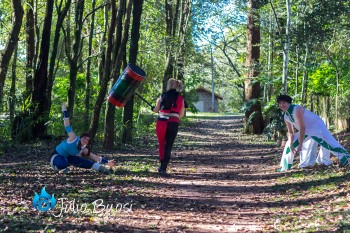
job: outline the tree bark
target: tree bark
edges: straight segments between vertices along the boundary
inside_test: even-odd
[[[69,9],[71,4],[71,0],[67,0],[66,4],[62,10],[62,8],[63,0],[61,0],[60,4],[57,10],[57,19],[54,37],[51,55],[50,60],[48,76],[47,94],[48,104],[48,109],[51,109],[51,98],[52,90],[54,79],[54,75],[56,60],[57,55],[58,51],[60,36],[61,29],[65,18]]]
[[[111,57],[113,46],[113,38],[115,30],[116,24],[116,4],[115,0],[111,1],[111,17],[110,24],[108,30],[107,42],[106,45],[104,63],[104,70],[102,78],[101,76],[100,86],[100,90],[97,97],[89,129],[89,132],[93,139],[96,135],[97,129],[98,129],[99,119],[100,114],[102,105],[105,99],[106,94],[107,90],[107,86],[110,79],[111,63]]]
[[[16,96],[16,85],[17,77],[16,73],[17,65],[18,45],[15,47],[12,65],[12,74],[10,91],[9,102],[8,100],[9,107],[10,119],[11,125],[13,124],[15,114]]]
[[[176,77],[174,73],[175,69],[174,65],[176,61],[175,58],[174,43],[176,27],[178,19],[177,16],[178,16],[179,0],[176,0],[176,3],[174,7],[173,1],[169,0],[165,0],[165,7],[166,37],[165,41],[166,51],[166,62],[164,75],[163,80],[163,91],[164,93],[166,89],[167,81],[172,77]]]
[[[85,119],[84,124],[84,131],[87,131],[88,129],[89,124],[88,124],[90,117],[90,110],[89,112],[90,106],[91,86],[91,70],[90,72],[91,65],[92,45],[92,40],[94,36],[95,16],[95,11],[94,9],[96,5],[96,0],[92,0],[92,9],[93,11],[91,15],[90,29],[88,47],[88,58],[86,66],[85,81],[86,79],[85,86],[85,99],[84,106],[85,104],[84,119]]]
[[[116,21],[116,35],[114,45],[113,57],[113,61],[114,67],[111,75],[112,83],[113,84],[116,82],[120,74],[120,70],[122,65],[122,60],[123,56],[126,52],[126,44],[128,40],[130,21],[131,10],[132,6],[131,1],[129,1],[128,8],[126,9],[126,0],[121,0],[119,3],[117,16]],[[104,139],[104,149],[112,149],[114,144],[115,134],[115,106],[108,102],[107,105],[107,109],[105,118]],[[123,19],[125,16],[124,23],[124,28],[123,25]]]
[[[305,52],[303,64],[303,73],[302,86],[302,90],[301,94],[302,98],[302,103],[304,104],[306,103],[307,95],[308,77],[308,67],[307,67],[309,52],[309,50],[308,41],[305,45]]]
[[[261,105],[259,101],[260,93],[260,83],[255,79],[259,74],[260,45],[260,19],[258,11],[257,0],[248,0],[248,14],[247,37],[246,66],[248,70],[247,77],[245,81],[245,100],[246,102],[255,100],[254,104],[245,113],[245,133],[251,133],[258,134],[262,133],[264,128],[264,124],[261,109]],[[251,114],[254,114],[250,123],[248,118],[251,118]]]
[[[74,116],[73,112],[74,108],[76,89],[76,80],[78,72],[78,61],[81,54],[82,44],[82,34],[83,20],[84,4],[85,0],[77,0],[76,4],[75,19],[74,36],[74,40],[72,48],[72,55],[68,53],[67,54],[68,59],[70,67],[70,71],[69,75],[70,81],[68,92],[68,106],[67,110],[69,115],[71,118]]]
[[[32,105],[34,114],[33,119],[33,133],[35,138],[42,136],[46,133],[46,126],[45,124],[49,114],[47,94],[48,70],[47,72],[48,64],[49,53],[50,43],[50,35],[49,37],[51,31],[52,19],[54,0],[47,0],[45,17],[44,19],[44,23],[41,42],[38,66],[35,72],[34,81],[34,86],[32,96]]]
[[[291,8],[291,0],[286,0],[286,8],[287,12],[286,21],[287,19],[286,26],[286,37],[284,42],[283,57],[283,71],[282,78],[283,94],[287,94],[288,84],[287,85],[288,73],[288,65],[289,57],[290,37],[290,29],[292,13]]]
[[[140,23],[141,19],[142,11],[143,0],[134,0],[133,15],[130,43],[129,56],[129,63],[132,64],[136,65],[138,50],[138,44],[140,36]],[[125,127],[123,132],[122,143],[127,143],[132,144],[133,118],[134,94],[127,103],[124,109],[123,122],[126,127]]]
[[[4,49],[2,53],[0,55],[0,106],[2,106],[3,96],[3,90],[9,63],[11,59],[13,53],[18,42],[18,38],[22,24],[23,17],[24,13],[20,0],[12,0],[13,16],[13,22],[12,20],[13,25],[9,34],[9,36]]]
[[[33,82],[34,68],[35,46],[35,35],[34,14],[34,2],[33,0],[29,0],[27,3],[26,8],[26,28],[25,26],[26,32],[26,52],[27,56],[26,69],[26,89],[23,95],[23,98],[25,102],[33,91]]]
[[[272,99],[271,98],[272,92],[271,94],[272,87],[271,83],[273,79],[272,74],[273,55],[273,39],[272,35],[273,35],[272,13],[272,9],[270,7],[269,16],[269,27],[268,46],[268,51],[267,68],[268,82],[265,86],[265,101],[268,102]]]

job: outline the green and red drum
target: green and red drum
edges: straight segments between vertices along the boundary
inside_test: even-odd
[[[114,105],[118,107],[124,107],[139,85],[146,76],[146,73],[139,67],[135,65],[131,64],[129,64],[120,76],[117,81],[113,86],[108,95],[108,101]]]

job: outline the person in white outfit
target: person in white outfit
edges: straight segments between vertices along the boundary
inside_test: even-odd
[[[300,158],[299,167],[307,167],[314,166],[315,162],[328,166],[332,164],[330,157],[330,152],[339,158],[341,166],[348,166],[350,157],[349,153],[341,146],[337,140],[333,137],[320,117],[302,106],[292,104],[292,98],[287,95],[281,95],[276,98],[280,109],[284,112],[284,118],[288,131],[288,140],[283,151],[279,171],[283,171],[290,170],[292,166],[295,154],[299,152]],[[317,146],[320,145],[319,155],[316,160]],[[298,131],[295,133],[294,129]]]

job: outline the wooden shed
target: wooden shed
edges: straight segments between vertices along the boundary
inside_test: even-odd
[[[213,112],[218,112],[218,101],[223,99],[224,98],[219,95],[214,93],[214,111],[213,111],[212,102],[212,91],[203,87],[200,87],[196,89],[196,93],[198,97],[199,101],[195,103],[195,106],[199,112]]]

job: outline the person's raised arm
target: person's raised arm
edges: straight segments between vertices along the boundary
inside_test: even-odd
[[[64,115],[64,123],[65,129],[68,135],[68,137],[67,141],[70,142],[74,141],[76,137],[76,136],[73,131],[70,125],[69,115],[68,114],[65,103],[62,103],[61,107],[62,109],[62,111]]]

